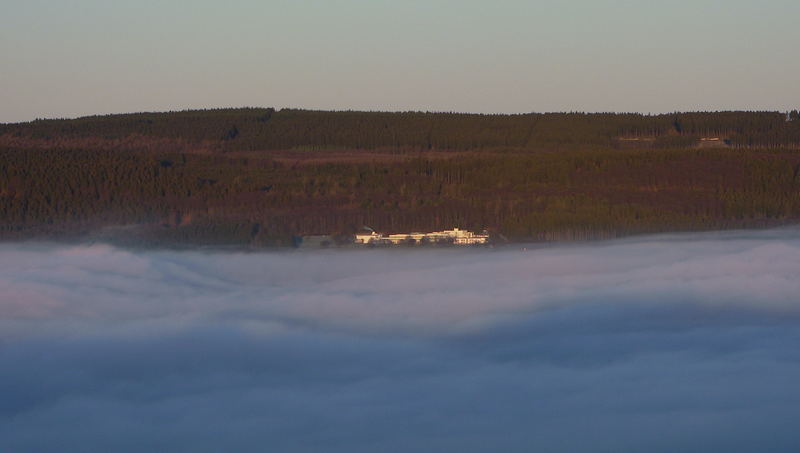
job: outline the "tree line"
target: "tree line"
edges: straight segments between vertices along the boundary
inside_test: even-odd
[[[312,111],[291,109],[244,108],[158,113],[145,113],[88,117],[69,120],[39,120],[27,123],[0,125],[0,144],[9,146],[25,140],[41,140],[51,143],[62,141],[67,147],[81,139],[105,140],[106,148],[110,143],[135,148],[137,140],[143,145],[167,139],[191,148],[201,148],[213,151],[244,151],[344,149],[446,150],[534,150],[548,148],[614,148],[624,144],[624,139],[639,138],[652,139],[636,143],[640,147],[694,147],[701,138],[718,137],[729,147],[800,147],[800,119],[796,110],[787,114],[779,112],[703,112],[650,115],[606,113],[538,113],[507,115],[413,112]]]

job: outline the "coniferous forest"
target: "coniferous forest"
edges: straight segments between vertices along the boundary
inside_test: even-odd
[[[607,238],[642,233],[774,226],[797,223],[800,218],[800,117],[797,112],[719,112],[654,115],[569,113],[498,115],[436,113],[332,112],[253,108],[116,115],[0,125],[0,239],[63,239],[97,237],[139,244],[290,245],[294,236],[314,234],[351,234],[366,225],[383,232],[428,231],[457,227],[488,230],[503,240],[565,240]]]

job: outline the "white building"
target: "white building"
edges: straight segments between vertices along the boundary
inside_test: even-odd
[[[489,239],[489,235],[485,231],[480,234],[474,233],[470,231],[462,230],[456,228],[454,229],[441,232],[437,234],[443,233],[453,238],[455,244],[460,245],[485,244]]]
[[[367,244],[376,243],[384,238],[384,236],[375,232],[371,230],[369,233],[357,233],[355,236],[355,244]]]
[[[428,233],[406,233],[386,235],[377,233],[371,230],[369,233],[360,233],[355,235],[355,244],[389,245],[410,244],[420,244],[424,242],[433,243],[451,243],[457,245],[465,245],[486,244],[489,240],[489,235],[485,232],[479,234],[470,231],[453,228],[455,229]]]

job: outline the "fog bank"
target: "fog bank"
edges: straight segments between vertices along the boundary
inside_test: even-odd
[[[542,248],[287,251],[267,253],[132,251],[101,245],[3,244],[0,253],[0,451],[342,451],[469,451],[699,451],[798,451],[795,420],[800,414],[800,302],[800,230],[662,236]]]

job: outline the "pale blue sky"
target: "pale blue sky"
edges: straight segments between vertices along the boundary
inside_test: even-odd
[[[703,0],[643,1],[400,0],[230,0],[226,1],[0,0],[0,122],[23,121],[39,117],[70,117],[90,114],[246,105],[332,109],[425,110],[485,112],[579,111],[626,111],[659,112],[679,110],[761,109],[782,110],[800,107],[800,3],[795,0]]]

